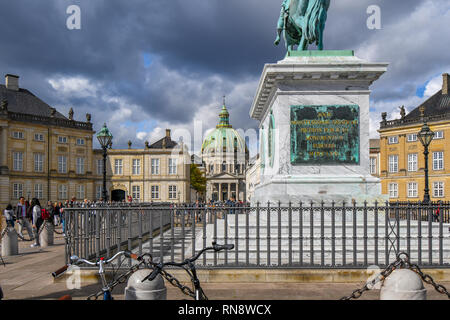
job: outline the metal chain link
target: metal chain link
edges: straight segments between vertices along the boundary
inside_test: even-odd
[[[409,260],[409,256],[406,252],[402,252],[397,255],[397,260],[389,265],[386,269],[381,272],[375,279],[371,281],[366,283],[363,287],[352,292],[351,296],[341,298],[340,300],[346,300],[357,299],[361,297],[363,293],[371,289],[374,285],[383,280],[387,278],[394,270],[398,268],[409,269],[415,272],[420,276],[422,280],[428,284],[432,285],[439,293],[447,295],[450,300],[450,295],[445,287],[441,285],[436,283],[430,275],[424,274],[418,266],[414,264],[410,264]],[[404,256],[404,258],[401,257]]]
[[[188,287],[181,284],[178,279],[177,279],[173,276],[167,272],[163,270],[160,271],[160,272],[163,277],[173,286],[176,287],[182,291],[182,293],[195,299],[196,297],[195,293]],[[208,297],[204,296],[206,299],[207,301],[207,298]]]

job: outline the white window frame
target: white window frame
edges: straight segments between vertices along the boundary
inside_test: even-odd
[[[58,186],[58,196],[59,200],[68,200],[68,199],[67,195],[68,191],[67,185],[63,184],[59,185]]]
[[[370,166],[370,174],[377,174],[377,157],[370,157],[369,168]]]
[[[85,139],[83,138],[77,138],[76,143],[76,145],[80,146],[84,146],[85,144]]]
[[[66,174],[67,172],[67,156],[61,155],[59,155],[58,158],[58,173]]]
[[[440,171],[444,170],[444,152],[440,151],[436,152],[433,152],[433,170],[436,171]]]
[[[114,162],[114,174],[119,175],[123,175],[123,159],[115,159]]]
[[[103,175],[103,159],[97,159],[97,175]]]
[[[23,184],[19,183],[13,183],[13,195],[14,199],[18,199],[23,196]]]
[[[433,197],[436,198],[441,198],[445,197],[445,183],[442,181],[437,181],[433,182]]]
[[[76,158],[76,174],[81,174],[79,175],[85,174],[85,158],[81,157],[77,157],[79,158]]]
[[[176,175],[177,173],[177,159],[175,158],[169,158],[168,161],[168,170],[169,170],[168,174],[171,175]]]
[[[34,171],[40,173],[42,173],[44,170],[44,154],[42,153],[34,153]]]
[[[173,200],[178,198],[177,195],[177,185],[169,185],[168,188],[168,195],[169,199]]]
[[[84,200],[86,198],[85,195],[85,185],[77,185],[77,199]]]
[[[388,187],[389,197],[390,198],[398,198],[398,183],[389,183]]]
[[[15,139],[21,139],[21,140],[25,139],[24,136],[25,138],[24,132],[20,131],[13,131],[12,136]]]
[[[417,198],[418,196],[418,183],[416,182],[408,182],[407,186],[407,190],[408,198]]]
[[[58,143],[67,144],[67,136],[58,136]]]
[[[155,158],[151,159],[151,174],[154,175],[159,175],[160,173],[160,159],[158,158]]]
[[[414,142],[418,141],[418,138],[417,133],[410,133],[412,134],[408,134],[407,137],[407,142]]]
[[[43,142],[44,142],[44,134],[40,133],[35,133],[34,136],[34,141]]]
[[[24,171],[24,153],[22,152],[13,152],[13,171],[20,171],[18,172]]]
[[[411,172],[417,172],[418,170],[418,154],[416,153],[410,153],[412,154],[408,154],[408,171]]]
[[[398,136],[391,136],[389,137],[388,138],[388,144],[398,144]]]
[[[34,187],[34,197],[38,199],[43,199],[43,184],[35,184]]]
[[[398,173],[399,169],[398,164],[398,155],[389,155],[388,159],[389,163],[388,164],[389,173]]]
[[[160,192],[159,194],[160,190],[159,185],[152,185],[151,188],[151,199],[160,199]]]
[[[438,131],[435,131],[435,135],[433,139],[444,139],[444,131],[442,130]]]
[[[132,196],[133,200],[140,200],[141,198],[141,190],[140,186],[136,185],[135,185],[133,186],[132,187]]]
[[[132,159],[132,174],[135,175],[140,175],[141,173],[141,160],[139,159]]]

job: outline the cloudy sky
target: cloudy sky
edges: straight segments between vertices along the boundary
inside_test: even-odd
[[[174,137],[191,135],[192,148],[196,151],[201,147],[202,134],[217,123],[223,94],[227,96],[227,102],[233,126],[244,131],[258,127],[248,114],[264,63],[276,63],[285,56],[284,44],[276,48],[273,44],[276,33],[276,25],[282,0],[6,0],[0,0],[0,72],[19,74],[21,87],[28,89],[64,114],[73,106],[76,120],[85,121],[85,113],[91,113],[96,131],[106,121],[115,136],[114,147],[125,147],[128,140],[133,141],[134,147],[143,147],[146,140],[153,142],[162,137],[166,128],[172,128]],[[371,133],[374,138],[381,112],[386,111],[390,118],[399,116],[399,106],[405,105],[408,112],[442,87],[442,73],[450,71],[450,39],[448,24],[450,20],[450,0],[331,0],[325,36],[325,49],[353,49],[358,57],[376,62],[390,62],[388,72],[372,87],[371,116]],[[69,30],[66,25],[68,6],[76,4],[81,8],[81,30]],[[369,16],[366,11],[371,4],[381,7],[381,30],[368,30],[366,22]],[[255,155],[256,143],[251,143],[251,153]]]

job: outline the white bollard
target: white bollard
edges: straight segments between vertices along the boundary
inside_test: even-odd
[[[2,256],[9,256],[18,255],[18,236],[15,229],[11,227],[8,227],[8,228],[5,235],[3,236],[2,241],[2,248],[1,252]]]
[[[380,293],[380,300],[427,300],[427,291],[424,287],[422,280],[418,274],[413,271],[409,269],[397,269],[392,272],[383,282],[382,287]]]
[[[50,246],[54,244],[54,227],[52,223],[47,221],[42,231],[39,236],[40,246],[42,247],[46,247]]]
[[[147,280],[143,282],[141,281],[153,271],[150,269],[143,269],[137,271],[131,275],[127,283],[127,287],[125,289],[125,300],[167,300],[167,289],[164,282],[162,277],[159,273],[156,278],[151,281]]]

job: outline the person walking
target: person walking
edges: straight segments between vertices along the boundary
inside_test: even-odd
[[[8,204],[5,210],[4,209],[4,214],[6,221],[6,226],[14,228],[14,220],[15,222],[14,212],[11,204]]]
[[[32,223],[35,241],[36,242],[30,246],[33,247],[40,247],[39,238],[39,230],[43,222],[42,217],[41,219],[42,211],[41,206],[38,199],[34,198],[33,198],[31,203],[32,217]]]
[[[16,211],[16,215],[18,226],[18,233],[20,238],[24,238],[23,231],[24,227],[27,231],[31,240],[33,240],[33,234],[32,229],[30,223],[30,215],[29,208],[26,202],[24,196],[20,197],[19,202],[17,205]]]

